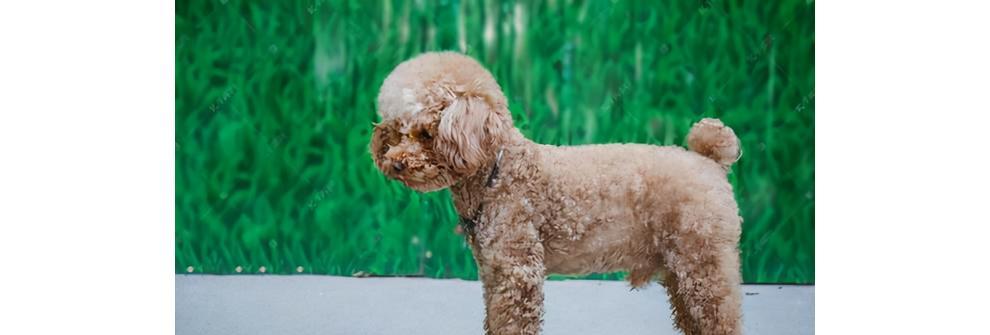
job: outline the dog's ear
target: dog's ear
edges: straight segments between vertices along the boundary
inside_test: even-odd
[[[497,112],[486,99],[478,96],[459,96],[442,112],[438,128],[438,134],[436,146],[438,153],[445,156],[448,163],[455,171],[461,174],[473,174],[485,161],[491,154],[493,144],[497,142],[497,136],[501,135],[503,122]]]

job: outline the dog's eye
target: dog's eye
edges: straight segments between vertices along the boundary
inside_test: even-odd
[[[427,141],[432,139],[432,135],[426,130],[420,130],[422,131],[417,131],[409,133],[407,136],[411,139],[413,139],[423,141]]]

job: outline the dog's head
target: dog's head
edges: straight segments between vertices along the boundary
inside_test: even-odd
[[[453,185],[459,180],[472,175],[493,158],[507,131],[513,129],[511,116],[506,107],[506,100],[499,86],[490,73],[474,60],[457,52],[425,53],[400,64],[384,79],[378,98],[378,113],[382,120],[374,129],[371,144],[371,153],[377,167],[388,177],[395,179],[416,190],[424,192],[436,191]]]

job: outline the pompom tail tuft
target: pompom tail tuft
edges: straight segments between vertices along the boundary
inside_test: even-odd
[[[689,133],[687,139],[690,150],[705,156],[727,168],[737,161],[741,155],[739,140],[731,128],[724,125],[720,120],[712,118],[705,118],[694,124]]]

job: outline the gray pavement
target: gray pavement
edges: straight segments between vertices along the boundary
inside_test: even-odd
[[[176,334],[482,334],[483,309],[481,283],[473,281],[414,278],[357,278],[307,275],[278,276],[266,275],[236,276],[176,275]],[[642,290],[631,291],[627,282],[571,280],[567,281],[548,281],[545,287],[546,308],[543,334],[680,334],[672,326],[670,310],[663,287],[654,284]],[[814,333],[814,286],[762,285],[744,285],[744,334],[780,334],[797,335]]]

